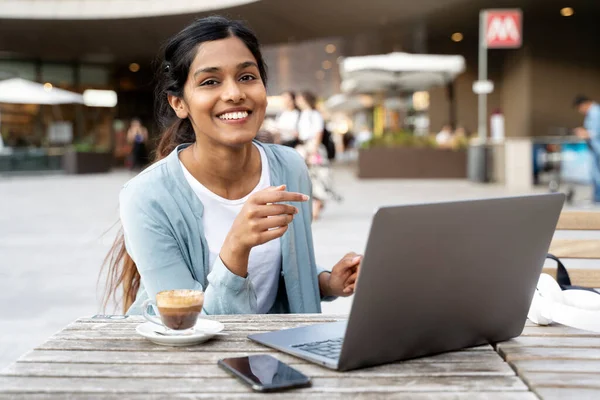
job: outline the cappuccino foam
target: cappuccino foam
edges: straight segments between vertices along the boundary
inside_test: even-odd
[[[171,290],[159,292],[156,296],[156,305],[160,308],[186,308],[190,307],[195,308],[199,307],[202,308],[204,297],[204,293],[200,291],[187,289],[179,289],[177,290]]]

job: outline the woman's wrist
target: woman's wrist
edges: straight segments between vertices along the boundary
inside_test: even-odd
[[[331,275],[330,273],[325,271],[318,275],[319,286],[321,297],[326,297],[333,296],[329,283],[329,280]]]
[[[224,265],[233,273],[244,278],[247,277],[248,271],[248,263],[250,252],[250,250],[242,249],[238,247],[228,245],[227,240],[222,247],[219,255]]]

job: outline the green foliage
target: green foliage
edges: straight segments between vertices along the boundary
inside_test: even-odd
[[[370,140],[362,144],[361,148],[367,149],[377,147],[403,147],[426,148],[439,148],[434,136],[418,136],[406,131],[399,131],[397,132],[387,132],[378,137],[374,137]],[[468,139],[465,137],[455,137],[451,146],[444,148],[448,148],[456,150],[465,149],[468,147]]]
[[[105,145],[98,145],[94,144],[92,140],[88,139],[86,140],[84,139],[72,145],[72,149],[77,152],[88,152],[105,153],[110,152],[110,148]]]
[[[466,136],[458,136],[454,138],[454,149],[467,149],[469,146],[469,138]]]
[[[384,147],[418,147],[422,148],[427,147],[436,147],[435,138],[427,136],[417,136],[409,132],[400,131],[398,132],[386,132],[381,136],[373,138],[362,145],[363,148]]]

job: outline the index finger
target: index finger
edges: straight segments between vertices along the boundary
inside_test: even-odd
[[[304,202],[309,200],[309,196],[301,193],[296,192],[278,191],[262,191],[257,193],[254,200],[259,204],[263,204],[283,202]]]

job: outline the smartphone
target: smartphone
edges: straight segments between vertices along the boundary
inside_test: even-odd
[[[218,365],[226,371],[256,391],[263,392],[277,391],[294,388],[307,387],[311,385],[310,378],[297,370],[269,355],[251,355],[251,356],[232,358],[226,358],[218,361]]]

